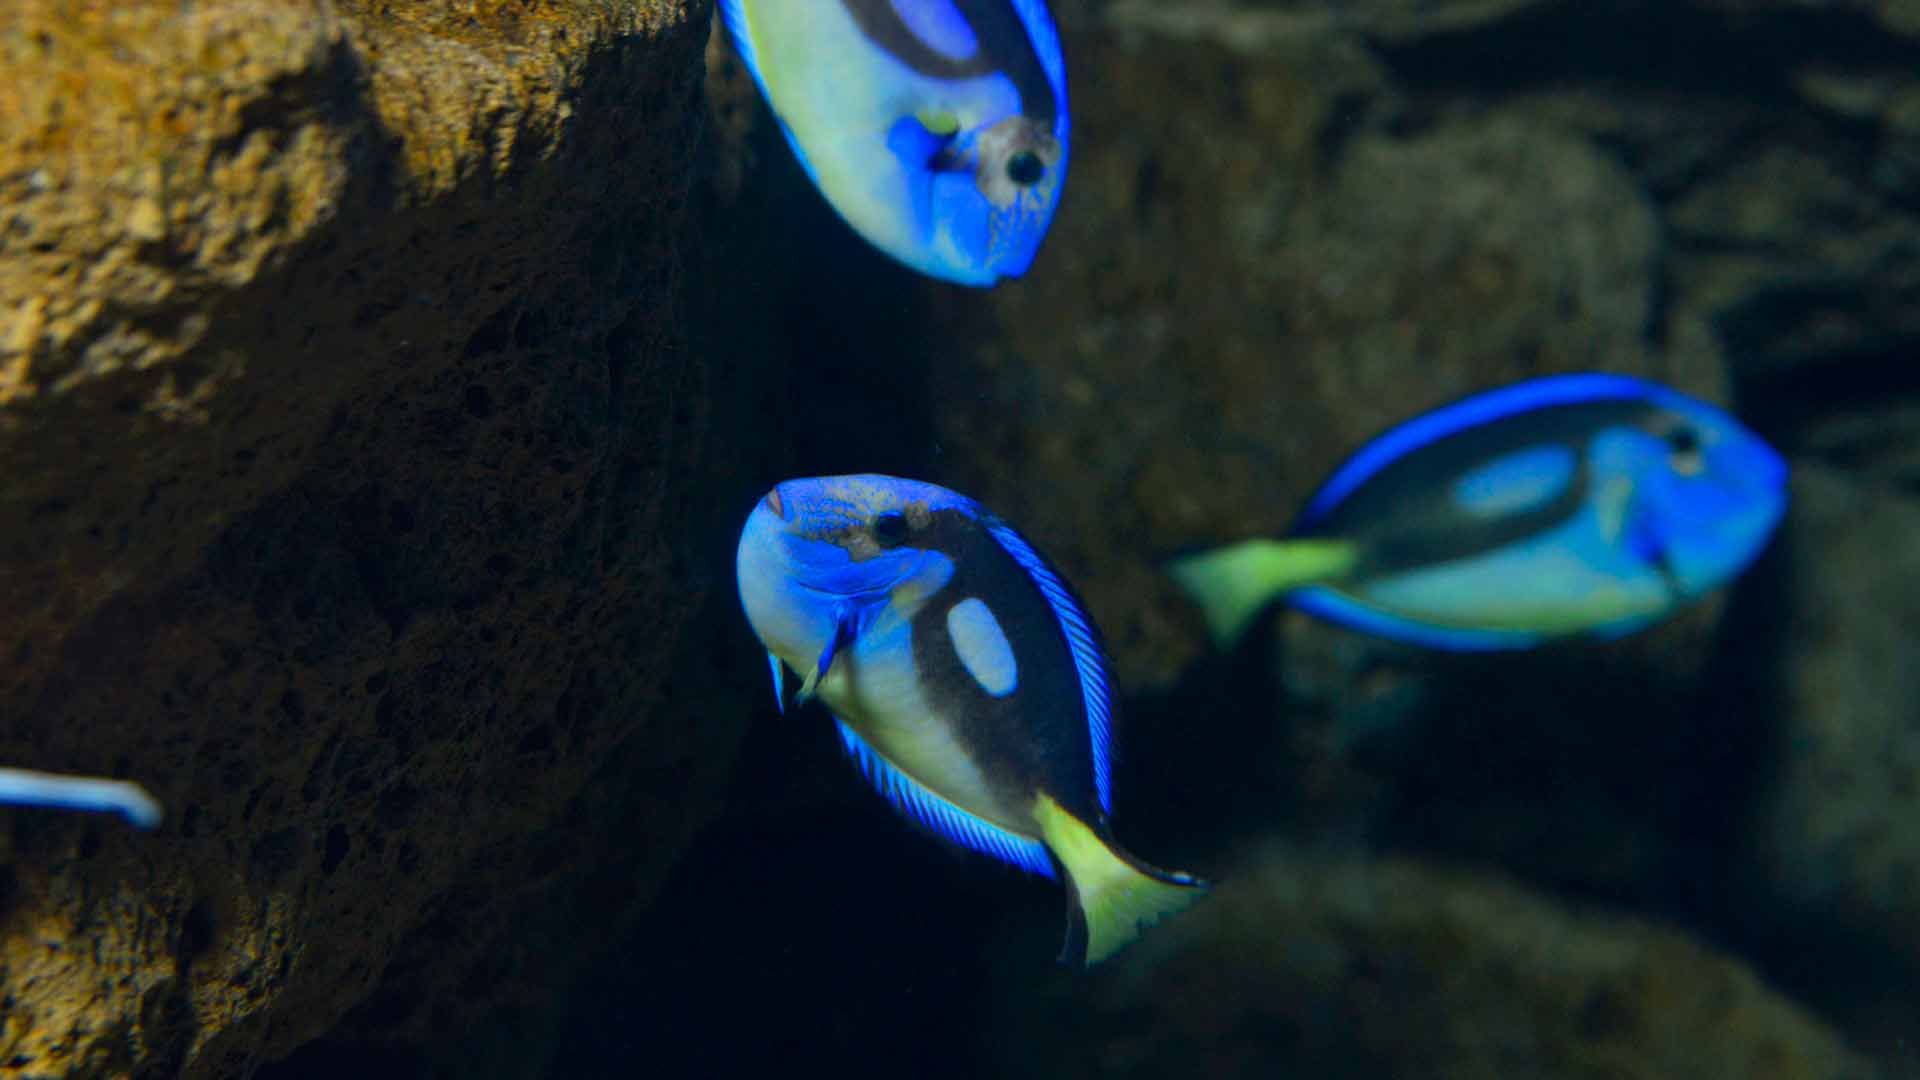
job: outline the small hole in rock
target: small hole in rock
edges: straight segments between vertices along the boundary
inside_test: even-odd
[[[335,824],[328,831],[325,837],[323,859],[321,866],[323,875],[332,875],[349,853],[351,844],[349,834],[343,825]]]

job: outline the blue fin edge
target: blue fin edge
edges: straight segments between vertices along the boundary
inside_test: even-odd
[[[1606,373],[1588,372],[1534,378],[1470,396],[1402,422],[1370,440],[1329,477],[1308,501],[1294,528],[1309,528],[1386,466],[1421,447],[1476,426],[1535,409],[1594,402],[1629,400],[1667,404],[1692,401],[1673,389],[1635,377]]]
[[[0,767],[0,804],[117,814],[136,827],[152,830],[162,821],[163,813],[159,803],[141,786],[133,782],[94,777],[50,773],[10,767]]]
[[[1042,842],[1018,835],[986,821],[918,784],[864,741],[844,720],[834,717],[844,747],[862,774],[902,815],[945,838],[970,849],[998,859],[1027,872],[1053,879],[1056,874],[1051,856]]]
[[[1070,648],[1081,689],[1088,722],[1097,795],[1101,809],[1111,814],[1111,752],[1113,694],[1111,681],[1096,630],[1065,582],[1019,533],[999,520],[987,516],[984,520],[989,533],[1029,575],[1053,611]]]
[[[1046,74],[1054,92],[1057,104],[1055,137],[1061,143],[1063,154],[1067,145],[1070,125],[1064,53],[1057,27],[1044,0],[1010,0],[1027,33],[1029,41]]]
[[[784,662],[771,650],[767,650],[767,656],[771,670],[773,688],[778,714],[785,716],[786,697],[784,683]]]
[[[744,0],[717,0],[720,16],[736,52],[746,66],[771,114],[776,121],[783,136],[814,187],[820,189],[819,179],[815,169],[796,136],[776,107],[764,76],[759,58],[748,31]]]
[[[1548,639],[1533,632],[1451,628],[1424,623],[1383,612],[1325,586],[1311,586],[1289,594],[1288,603],[1315,617],[1354,631],[1428,649],[1451,652],[1490,652],[1522,650],[1538,646]]]

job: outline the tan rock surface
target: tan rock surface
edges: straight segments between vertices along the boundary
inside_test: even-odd
[[[694,826],[739,728],[658,708],[681,621],[702,585],[671,572],[705,388],[682,343],[677,250],[693,143],[705,10],[681,1],[488,3],[158,2],[116,4],[23,0],[0,20],[0,462],[0,761],[139,777],[166,803],[170,819],[152,836],[97,819],[7,810],[0,980],[7,997],[0,1075],[236,1074],[322,1033],[382,984],[401,987],[364,1026],[385,1033],[456,1028],[563,969],[596,919],[626,919]],[[618,836],[563,813],[593,768],[626,767]],[[587,872],[623,881],[623,904],[587,913],[554,900]],[[514,964],[497,965],[509,925],[522,931]],[[528,909],[575,916],[524,925]]]

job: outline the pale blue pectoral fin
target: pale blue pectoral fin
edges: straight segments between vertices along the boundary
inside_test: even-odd
[[[851,607],[843,605],[836,613],[834,631],[813,668],[809,670],[795,697],[796,704],[803,704],[813,699],[817,692],[819,683],[830,670],[841,649],[851,644],[857,633],[855,612]]]
[[[1069,936],[1060,960],[1067,964],[1077,959],[1088,967],[1114,954],[1160,920],[1185,909],[1206,894],[1209,884],[1195,877],[1148,867],[1116,850],[1089,826],[1061,807],[1052,797],[1042,794],[1035,798],[1034,816],[1041,825],[1046,844],[1063,867],[1070,884]]]
[[[1597,641],[1610,642],[1630,636],[1661,622],[1669,612],[1661,611],[1653,613],[1620,619],[1601,626],[1592,631],[1590,636]]]
[[[144,788],[132,782],[56,774],[16,768],[0,768],[0,803],[117,814],[135,826],[149,830],[158,825],[163,817],[162,807]]]
[[[777,710],[780,714],[784,716],[786,699],[785,688],[785,666],[783,662],[773,651],[769,650],[767,655],[771,670],[771,675]]]
[[[863,775],[904,816],[948,840],[1000,860],[1028,872],[1047,877],[1055,875],[1045,844],[994,824],[962,808],[914,781],[864,741],[845,721],[835,718],[843,745]]]
[[[937,158],[949,146],[957,129],[957,122],[950,117],[929,114],[927,117],[915,116],[903,116],[888,130],[887,145],[900,162],[911,170],[929,170]],[[940,128],[929,127],[929,121]]]
[[[1279,541],[1262,539],[1246,541],[1172,561],[1168,568],[1172,577],[1200,607],[1217,645],[1230,648],[1245,632],[1256,616],[1280,595],[1294,588],[1336,579],[1352,570],[1357,557],[1354,545],[1346,541],[1304,540]]]

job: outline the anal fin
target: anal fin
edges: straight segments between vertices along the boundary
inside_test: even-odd
[[[913,780],[860,737],[846,722],[836,716],[836,724],[843,744],[862,774],[904,816],[948,840],[1039,876],[1054,877],[1054,865],[1043,842],[1014,833],[974,815]]]

